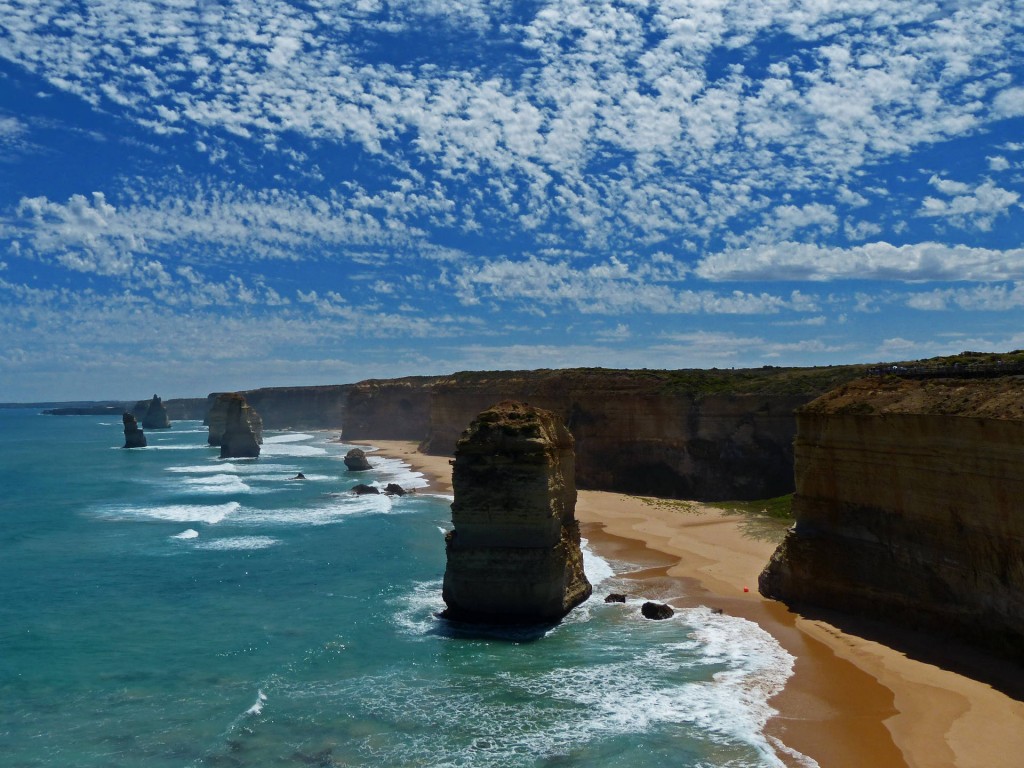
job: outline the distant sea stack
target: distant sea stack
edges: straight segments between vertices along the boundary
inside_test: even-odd
[[[828,393],[797,412],[798,430],[795,444],[796,490],[792,509],[797,522],[760,577],[759,590],[768,597],[866,615],[907,626],[951,633],[1024,662],[1024,378],[911,380],[887,376],[860,380]]]
[[[143,430],[139,428],[136,418],[133,414],[124,412],[122,418],[124,429],[125,441],[124,448],[134,448],[147,447],[147,441]]]
[[[166,429],[172,427],[167,410],[160,398],[155,393],[150,401],[142,401],[139,405],[145,408],[142,418],[142,428],[150,430]],[[138,407],[137,405],[136,418],[138,415]]]
[[[479,414],[456,445],[453,475],[452,519],[454,528],[446,537],[447,564],[443,587],[447,618],[463,621],[508,624],[523,624],[558,621],[592,594],[584,572],[578,523],[575,519],[574,442],[572,435],[551,413],[522,403],[506,401]]]
[[[238,393],[225,393],[218,395],[207,418],[209,425],[208,444],[221,447],[221,458],[258,457],[262,440],[262,421],[258,413],[250,407],[243,396]]]

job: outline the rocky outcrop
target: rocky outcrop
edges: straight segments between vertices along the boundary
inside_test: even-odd
[[[674,609],[670,606],[666,604],[647,601],[641,605],[641,614],[646,618],[652,620],[664,620],[670,618],[674,615]]]
[[[344,437],[353,440],[368,439],[409,440],[422,441],[429,432],[431,400],[434,386],[441,379],[437,377],[408,377],[394,380],[368,380],[351,385],[347,392]],[[458,427],[456,437],[482,408],[498,402],[500,398],[490,401],[470,414]],[[454,450],[455,439],[450,446]]]
[[[827,394],[799,411],[796,444],[796,492],[792,508],[797,522],[759,578],[760,592],[769,597],[888,619],[897,623],[949,633],[1024,659],[1024,425],[1024,378],[1008,377],[986,380],[902,380],[889,377],[861,380]]]
[[[249,405],[240,393],[226,393],[218,396],[207,417],[208,426],[208,445],[221,447],[221,457],[254,457],[259,455],[259,446],[262,442],[262,421],[259,414]]]
[[[161,399],[155,393],[150,401],[140,401],[136,406],[134,414],[138,420],[141,411],[141,424],[143,429],[153,430],[166,429],[171,428],[171,422],[167,411]]]
[[[343,460],[347,470],[351,472],[356,471],[365,471],[371,469],[371,466],[367,459],[364,451],[358,448],[354,448],[347,452]]]
[[[122,416],[124,430],[125,440],[124,448],[132,448],[147,447],[147,440],[142,429],[139,428],[136,418],[133,414],[125,412]]]
[[[453,475],[452,531],[446,537],[447,562],[443,590],[447,618],[464,621],[519,624],[556,621],[591,595],[591,587],[584,574],[578,523],[574,516],[576,498],[572,436],[552,413],[520,403],[504,402],[479,414],[456,445]]]

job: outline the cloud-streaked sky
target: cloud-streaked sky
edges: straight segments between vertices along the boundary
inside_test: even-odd
[[[205,395],[208,391],[482,369],[582,366],[681,368],[864,362],[1024,346],[1024,0],[414,0],[185,2],[0,0],[0,401]]]

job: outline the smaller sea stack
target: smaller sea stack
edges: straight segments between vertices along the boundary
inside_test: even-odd
[[[208,444],[219,445],[221,449],[220,458],[254,458],[259,456],[262,439],[262,419],[240,393],[225,393],[218,396],[208,416],[209,426]]]
[[[133,414],[124,412],[122,418],[124,429],[125,441],[124,448],[132,448],[147,447],[147,441],[143,430],[139,428],[136,418]]]
[[[589,597],[592,589],[584,573],[578,523],[575,519],[574,441],[572,435],[550,412],[517,402],[505,401],[479,414],[457,444],[453,469],[452,531],[446,537],[447,564],[443,588],[447,619],[480,623],[521,624],[556,622]]]
[[[170,428],[171,424],[167,410],[160,397],[154,394],[152,398],[148,403],[142,421],[142,427],[149,430]]]

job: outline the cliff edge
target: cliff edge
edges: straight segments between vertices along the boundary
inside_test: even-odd
[[[902,625],[938,630],[1024,661],[1024,377],[1010,376],[983,380],[947,379],[911,380],[883,376],[857,380],[819,398],[796,412],[794,525],[760,577],[759,588],[764,596],[891,620]]]
[[[584,572],[578,523],[575,518],[576,489],[574,479],[573,437],[552,413],[517,402],[503,402],[479,414],[457,444],[453,469],[452,531],[446,537],[447,564],[443,588],[447,619],[490,623],[521,624],[557,621],[592,593]]]

